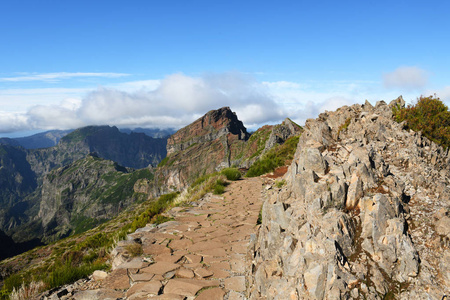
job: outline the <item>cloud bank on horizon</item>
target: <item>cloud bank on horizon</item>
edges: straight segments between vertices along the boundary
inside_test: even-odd
[[[71,129],[89,125],[112,125],[131,128],[140,127],[165,127],[180,128],[190,123],[210,110],[229,105],[248,128],[255,129],[264,124],[278,123],[288,117],[301,124],[308,118],[313,118],[325,110],[334,110],[341,106],[356,103],[361,103],[366,99],[372,102],[383,99],[389,101],[399,96],[402,91],[405,99],[412,100],[424,93],[438,93],[443,100],[450,100],[450,86],[434,92],[427,90],[428,72],[417,67],[401,67],[383,75],[382,86],[380,82],[359,81],[305,82],[301,83],[285,81],[261,82],[243,73],[233,72],[214,74],[206,74],[196,77],[178,73],[172,74],[160,80],[145,80],[100,86],[94,89],[62,88],[29,90],[20,89],[0,91],[0,102],[4,108],[0,113],[0,133],[9,133],[18,131],[60,129]],[[50,81],[79,77],[100,77],[113,78],[129,76],[123,73],[63,73],[37,74],[5,78],[0,78],[0,81]],[[11,99],[22,102],[21,112],[8,109]]]

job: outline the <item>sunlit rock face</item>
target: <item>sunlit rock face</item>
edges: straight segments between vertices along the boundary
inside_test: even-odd
[[[389,104],[380,101],[374,106],[367,102],[363,105],[345,106],[334,112],[325,112],[316,119],[307,120],[294,160],[285,177],[287,183],[284,187],[270,190],[262,210],[262,221],[257,238],[253,240],[249,252],[252,262],[248,275],[250,299],[380,299],[393,296],[399,299],[441,299],[450,288],[450,267],[449,232],[448,228],[450,200],[449,160],[448,151],[428,140],[419,133],[406,130],[392,119],[392,106],[405,104],[400,97]]]

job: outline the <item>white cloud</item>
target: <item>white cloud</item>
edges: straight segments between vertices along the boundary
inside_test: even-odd
[[[392,72],[387,73],[383,75],[383,83],[386,88],[398,88],[410,90],[419,89],[425,87],[427,83],[428,79],[428,73],[424,70],[417,67],[411,66],[404,66],[398,68]]]
[[[26,112],[21,114],[10,114],[10,119],[22,120],[14,129],[21,127],[22,130],[56,128],[60,129],[73,128],[88,125],[99,125],[106,124],[127,127],[183,127],[210,110],[228,106],[237,113],[239,118],[246,124],[251,126],[269,122],[276,122],[286,117],[286,112],[276,103],[266,87],[243,74],[237,73],[224,73],[222,74],[207,74],[201,77],[192,77],[181,74],[172,74],[161,80],[135,82],[118,85],[129,91],[108,87],[101,87],[87,93],[81,97],[66,97],[58,102],[50,101],[37,105],[30,105]],[[12,126],[0,126],[0,132],[11,130]],[[24,95],[28,93],[16,91],[13,96]]]
[[[450,106],[450,86],[446,86],[442,88],[437,90],[429,90],[423,95],[426,96],[437,94],[435,95],[440,98],[443,102],[445,102],[447,106]]]
[[[9,82],[37,81],[57,81],[63,79],[67,79],[81,77],[94,77],[115,78],[129,76],[129,74],[121,73],[104,73],[72,72],[74,73],[66,72],[59,72],[55,73],[31,74],[27,75],[14,77],[6,77],[0,78],[0,81]]]
[[[210,110],[216,109],[228,105],[244,123],[247,128],[256,129],[262,125],[279,123],[287,116],[302,125],[307,118],[314,118],[325,110],[334,110],[340,106],[361,103],[366,99],[372,102],[383,99],[380,93],[380,83],[359,81],[299,82],[280,81],[274,82],[258,82],[247,74],[231,72],[216,74],[205,74],[199,77],[194,77],[181,74],[172,74],[160,80],[148,80],[131,82],[102,87],[93,90],[79,89],[68,89],[65,95],[64,90],[50,89],[28,91],[14,90],[4,93],[0,89],[0,105],[6,99],[26,99],[22,107],[28,107],[19,114],[11,108],[8,112],[2,107],[5,116],[0,123],[0,132],[19,130],[48,129],[67,129],[90,125],[115,125],[121,127],[173,127],[178,128],[187,125]],[[389,101],[399,96],[393,93],[385,100]]]

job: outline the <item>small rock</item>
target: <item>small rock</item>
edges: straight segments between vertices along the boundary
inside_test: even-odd
[[[92,277],[94,281],[101,281],[105,279],[108,275],[109,274],[104,271],[98,270],[97,270],[93,272]]]

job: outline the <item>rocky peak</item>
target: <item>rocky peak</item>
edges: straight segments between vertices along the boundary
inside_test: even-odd
[[[243,124],[237,117],[235,113],[228,107],[223,107],[216,110],[211,110],[202,117],[198,119],[189,125],[179,130],[168,139],[167,146],[167,151],[168,155],[178,151],[183,150],[194,144],[208,141],[212,141],[226,135],[230,134],[235,136],[240,140],[248,140],[249,135]]]
[[[321,113],[317,119],[307,119],[293,162],[285,176],[287,183],[284,187],[273,191],[263,205],[261,226],[257,238],[251,248],[253,265],[249,273],[250,299],[337,299],[444,299],[450,289],[450,216],[450,172],[448,151],[425,138],[419,133],[406,130],[392,119],[392,107],[405,105],[401,97],[388,104],[381,100],[373,107],[368,101],[363,105],[344,106],[334,112]]]

